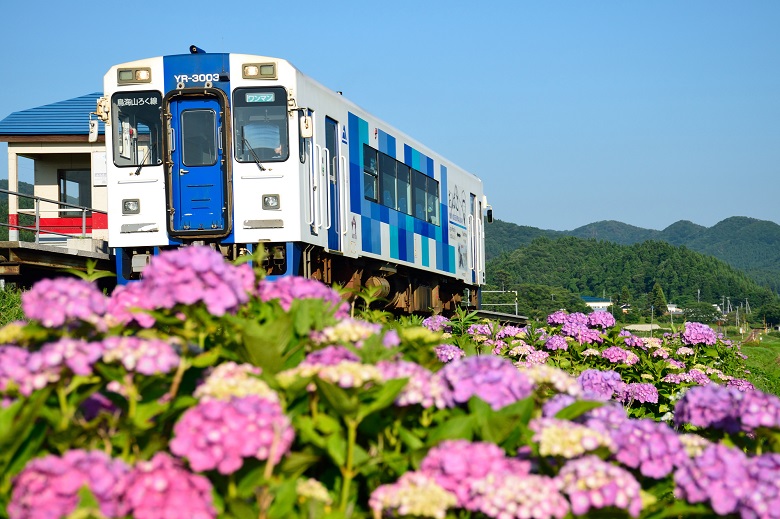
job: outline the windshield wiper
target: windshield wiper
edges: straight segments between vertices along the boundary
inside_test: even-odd
[[[261,164],[260,160],[252,146],[248,143],[247,139],[244,137],[242,141],[244,145],[248,149],[260,171],[266,171],[266,168]]]
[[[144,164],[150,156],[152,150],[155,146],[155,142],[151,142],[149,147],[148,147],[146,152],[134,174],[139,175],[142,168]]]

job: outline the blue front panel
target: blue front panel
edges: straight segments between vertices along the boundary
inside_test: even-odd
[[[210,82],[214,88],[218,88],[229,94],[230,89],[229,82],[230,75],[228,54],[186,54],[163,57],[165,91],[170,92],[177,89],[180,83],[184,88],[201,87],[205,86],[206,82]]]

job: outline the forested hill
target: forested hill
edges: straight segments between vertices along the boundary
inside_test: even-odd
[[[605,241],[572,237],[549,238],[541,237],[487,262],[488,283],[495,286],[514,286],[527,283],[563,287],[576,294],[617,298],[625,286],[633,297],[650,293],[656,281],[661,285],[667,301],[679,303],[702,301],[721,301],[724,296],[736,303],[748,299],[751,305],[759,306],[777,297],[770,290],[757,284],[745,274],[716,258],[660,241],[647,241],[630,245],[621,245]]]
[[[570,231],[556,231],[539,229],[496,220],[486,226],[486,255],[489,260],[504,252],[509,252],[522,245],[530,243],[534,238],[542,236],[553,238],[568,236],[607,241],[617,244],[630,245],[650,240],[661,241],[680,246],[717,258],[742,271],[758,283],[780,293],[780,225],[773,222],[744,217],[731,217],[709,228],[686,221],[678,221],[661,231],[645,229],[614,221],[602,221],[586,225]]]

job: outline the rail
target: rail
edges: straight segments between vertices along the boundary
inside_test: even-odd
[[[81,212],[82,229],[81,238],[86,238],[86,212],[104,214],[108,212],[74,204],[53,200],[38,196],[25,194],[5,189],[0,188],[1,193],[34,200],[34,208],[17,209],[17,214],[35,215],[35,226],[31,227],[0,222],[0,226],[6,227],[19,230],[26,230],[35,232],[35,243],[40,243],[40,234],[49,234],[68,237],[73,237],[74,234],[63,233],[46,229],[41,229],[40,204],[42,202],[54,204],[58,206],[57,213],[76,209]],[[71,209],[62,209],[63,206]]]

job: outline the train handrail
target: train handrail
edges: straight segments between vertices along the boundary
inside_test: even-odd
[[[306,180],[309,196],[307,207],[308,208],[307,225],[313,226],[314,222],[314,201],[316,192],[314,181],[314,157],[311,142],[307,139],[304,144],[309,152],[309,171]]]
[[[34,208],[17,208],[16,214],[35,215],[35,227],[28,227],[9,224],[0,224],[6,227],[24,230],[29,230],[35,232],[35,243],[40,243],[40,233],[59,235],[62,236],[74,236],[73,234],[61,233],[45,229],[41,229],[40,204],[42,202],[54,204],[81,211],[82,228],[81,239],[86,237],[86,212],[105,214],[108,212],[79,205],[27,194],[0,188],[1,193],[34,200]],[[57,212],[63,212],[69,210],[58,207]]]
[[[339,158],[341,167],[339,173],[339,181],[340,189],[339,198],[340,220],[342,222],[341,231],[342,236],[347,236],[347,222],[348,218],[347,209],[348,185],[347,184],[349,176],[348,176],[346,156],[340,155]],[[343,248],[343,242],[342,244],[342,250]]]
[[[325,166],[324,170],[325,176],[325,185],[327,186],[326,201],[326,210],[327,224],[325,225],[325,229],[330,230],[332,226],[331,209],[332,200],[331,200],[330,177],[330,151],[327,147],[323,148],[324,152],[324,160]]]

